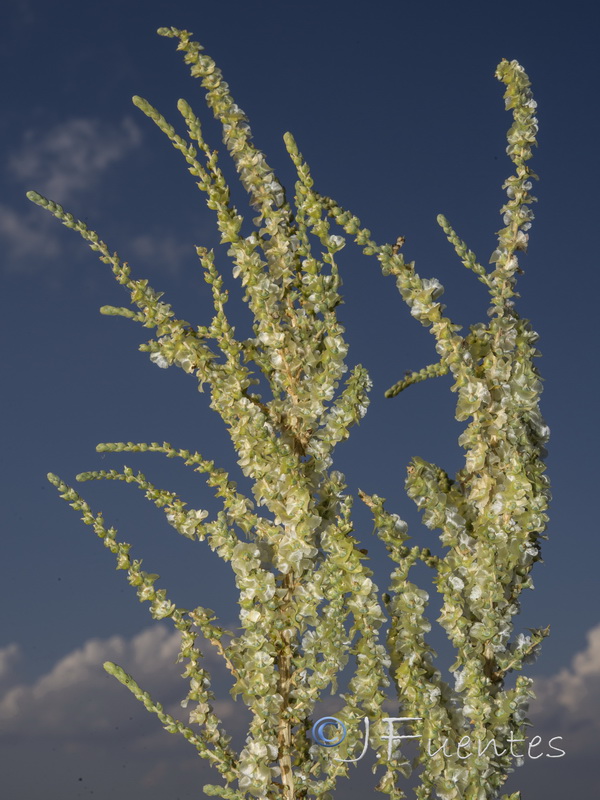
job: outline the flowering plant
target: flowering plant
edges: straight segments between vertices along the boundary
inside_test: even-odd
[[[221,774],[223,783],[204,787],[205,794],[229,798],[329,798],[338,778],[347,775],[360,743],[359,723],[366,718],[381,774],[377,789],[396,800],[406,797],[396,779],[422,767],[416,798],[485,800],[496,796],[511,770],[511,753],[487,748],[467,761],[444,750],[428,754],[426,741],[449,739],[458,755],[465,730],[480,741],[492,736],[502,747],[524,733],[532,680],[518,675],[514,688],[504,688],[505,678],[535,656],[548,628],[510,639],[522,589],[531,587],[530,571],[540,555],[549,494],[543,459],[549,431],[539,412],[540,379],[533,363],[537,335],[514,308],[517,253],[526,249],[531,219],[531,170],[527,167],[538,126],[527,74],[516,61],[502,61],[495,74],[506,86],[506,107],[514,112],[507,151],[517,170],[505,183],[508,197],[491,272],[484,268],[442,215],[437,219],[463,264],[487,287],[490,297],[489,322],[473,324],[465,337],[443,311],[441,283],[420,277],[401,253],[403,241],[379,246],[356,217],[319,192],[291,134],[283,138],[298,175],[293,209],[281,184],[252,140],[248,122],[215,64],[188,32],[170,28],[158,32],[177,41],[193,76],[201,80],[209,107],[222,125],[224,141],[257,215],[251,235],[242,236],[243,218],[234,206],[215,151],[204,140],[199,119],[185,100],[177,104],[188,131],[185,139],[142,97],[133,100],[180,151],[213,212],[254,321],[252,338],[238,339],[225,309],[228,297],[212,251],[198,246],[197,253],[212,292],[215,314],[209,325],[195,326],[183,320],[92,231],[57,204],[31,191],[27,196],[80,234],[130,293],[133,309],[104,306],[101,313],[125,316],[156,330],[156,338],[140,346],[161,369],[176,365],[210,388],[211,406],[227,427],[242,471],[252,482],[252,497],[241,492],[228,474],[202,455],[164,443],[103,443],[98,452],[156,452],[179,459],[205,477],[224,506],[213,520],[129,468],[81,473],[77,480],[121,480],[138,486],[180,534],[206,544],[231,566],[240,594],[240,634],[224,631],[209,608],[181,609],[130,554],[130,549],[74,489],[52,473],[48,478],[109,548],[155,619],[169,619],[181,634],[180,660],[191,689],[181,705],[189,709],[186,723],[172,717],[119,666],[106,662],[106,668],[173,732],[181,733]],[[347,243],[333,225],[379,261],[384,274],[392,276],[412,315],[434,335],[439,360],[396,383],[386,394],[391,398],[418,381],[451,372],[457,397],[456,419],[469,422],[459,441],[465,452],[465,466],[452,480],[442,468],[416,457],[409,466],[405,490],[423,512],[424,525],[440,531],[443,556],[419,545],[408,546],[407,524],[378,496],[359,493],[394,564],[389,591],[380,598],[358,540],[352,536],[352,504],[342,473],[332,469],[334,450],[367,410],[371,380],[360,364],[345,377],[347,346],[335,309],[341,301],[338,254]],[[234,678],[233,697],[240,695],[252,714],[245,745],[239,754],[213,708],[210,675],[200,664],[199,634],[214,645]],[[429,595],[409,580],[409,570],[420,560],[432,570],[443,601],[440,621],[456,651],[453,686],[443,680],[425,636],[431,627],[424,614]],[[349,733],[335,750],[321,747],[312,732],[315,705],[326,689],[334,690],[352,655],[354,669],[338,715]],[[405,757],[389,732],[384,704],[392,684],[399,709],[422,744],[413,763]],[[267,399],[253,390],[259,373],[269,391]]]

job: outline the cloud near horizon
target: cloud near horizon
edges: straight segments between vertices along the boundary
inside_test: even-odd
[[[555,676],[536,678],[533,687],[537,698],[531,702],[530,717],[534,723],[536,733],[539,726],[553,735],[561,735],[564,739],[564,748],[574,755],[587,755],[597,751],[597,742],[600,735],[600,624],[587,632],[587,647],[572,658],[570,666],[562,669]]]
[[[188,712],[181,708],[180,702],[187,692],[187,682],[180,677],[185,665],[176,662],[181,636],[160,624],[144,630],[128,640],[121,636],[114,636],[107,639],[91,639],[59,660],[50,671],[30,684],[15,683],[16,667],[23,654],[19,645],[12,644],[0,650],[0,687],[8,685],[0,697],[0,735],[4,737],[51,737],[55,740],[79,742],[85,737],[113,739],[116,724],[123,716],[123,707],[135,710],[135,723],[131,730],[145,747],[152,743],[160,747],[166,738],[157,719],[152,717],[123,686],[105,672],[102,665],[107,660],[118,663],[173,716],[187,723]],[[234,700],[221,700],[214,703],[215,711],[225,720],[235,714]],[[221,664],[216,654],[206,651],[205,658],[214,667]]]
[[[123,718],[123,708],[140,709],[129,732],[145,748],[162,748],[168,741],[159,725],[123,687],[103,670],[102,663],[107,660],[115,661],[132,674],[141,687],[162,703],[167,711],[183,721],[187,721],[187,713],[179,704],[187,690],[187,682],[180,677],[185,665],[176,662],[180,639],[178,631],[171,632],[163,624],[157,624],[128,639],[118,635],[105,639],[93,638],[60,659],[50,671],[28,684],[18,683],[18,666],[24,655],[21,647],[14,643],[0,649],[0,736],[12,738],[51,736],[64,741],[81,742],[84,737],[114,738],[115,722]],[[529,715],[533,722],[532,735],[563,736],[563,745],[573,756],[585,756],[593,749],[600,733],[600,624],[589,631],[587,647],[574,656],[569,667],[561,669],[555,676],[536,678],[534,684],[536,699],[532,701]],[[231,699],[219,699],[214,702],[215,711],[224,721],[226,726],[240,731],[244,715],[240,706]],[[225,672],[221,658],[212,648],[201,646],[207,667],[221,684]],[[327,707],[334,703],[335,698],[328,698]]]

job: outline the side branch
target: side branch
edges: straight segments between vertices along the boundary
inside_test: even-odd
[[[446,374],[450,371],[448,365],[443,362],[437,362],[416,372],[408,373],[404,379],[398,382],[385,392],[385,398],[391,398],[396,396],[402,391],[409,386],[415,383],[421,382],[431,377],[441,376]]]
[[[168,733],[181,733],[185,739],[195,746],[200,756],[208,760],[230,781],[235,780],[236,774],[235,754],[230,749],[217,746],[213,751],[207,746],[203,736],[199,736],[181,722],[163,711],[162,705],[153,701],[149,693],[142,690],[132,677],[121,668],[113,662],[108,661],[103,664],[105,670],[114,677],[130,691],[145,707],[149,711],[157,715]]]
[[[378,245],[371,237],[371,231],[362,227],[359,218],[345,210],[332,199],[315,192],[315,198],[345,232],[353,236],[357,244],[361,246],[365,255],[375,255],[379,261],[384,275],[395,275],[397,288],[410,309],[410,313],[424,326],[430,329],[436,340],[436,348],[449,369],[455,374],[464,366],[465,358],[464,346],[465,338],[455,333],[462,328],[442,313],[446,307],[437,301],[444,291],[443,286],[435,279],[422,279],[415,271],[414,262],[406,262],[398,244],[394,245]]]
[[[169,458],[182,458],[186,466],[192,466],[197,473],[209,473],[205,483],[217,490],[214,495],[223,498],[225,506],[235,523],[246,535],[256,526],[261,518],[254,511],[254,503],[237,489],[236,483],[230,479],[229,474],[221,468],[215,466],[213,461],[204,458],[200,453],[173,447],[169,442],[157,443],[149,443],[118,442],[114,443],[99,443],[96,448],[97,452],[156,452],[165,454]]]
[[[453,246],[457,254],[465,267],[472,270],[478,277],[478,279],[482,282],[491,290],[493,284],[486,269],[478,262],[476,256],[458,236],[446,218],[440,214],[437,218],[437,222],[441,226],[449,241]]]

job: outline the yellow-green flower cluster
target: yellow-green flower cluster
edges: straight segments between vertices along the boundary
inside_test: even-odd
[[[298,174],[292,209],[280,182],[252,140],[248,120],[231,96],[219,69],[188,32],[170,28],[158,33],[177,40],[193,75],[201,80],[208,106],[222,126],[223,140],[257,214],[248,236],[214,151],[205,141],[199,119],[184,99],[177,104],[186,130],[184,137],[146,100],[136,96],[133,103],[157,125],[183,157],[211,209],[253,319],[252,337],[240,340],[225,310],[228,296],[215,252],[196,247],[215,312],[209,324],[194,326],[178,317],[146,280],[132,279],[131,269],[79,220],[33,191],[28,196],[82,236],[127,290],[135,310],[104,305],[103,314],[124,316],[155,330],[157,336],[140,347],[160,369],[176,365],[210,391],[210,405],[225,423],[242,473],[250,480],[252,496],[246,496],[215,462],[167,443],[104,443],[99,452],[155,452],[182,461],[205,478],[223,504],[213,520],[204,508],[189,508],[174,492],[157,488],[144,474],[127,467],[79,474],[78,480],[119,480],[136,485],[182,536],[207,544],[231,566],[239,592],[240,628],[237,635],[220,627],[211,608],[179,609],[130,555],[130,550],[76,492],[55,475],[49,479],[104,542],[155,619],[170,619],[181,634],[179,660],[186,663],[188,725],[169,716],[119,666],[105,665],[172,732],[179,732],[221,772],[225,785],[204,787],[206,794],[229,798],[327,799],[360,744],[360,722],[368,715],[378,765],[385,769],[377,790],[403,800],[397,777],[410,774],[411,766],[397,746],[388,751],[383,705],[392,684],[403,716],[419,717],[411,726],[424,742],[448,738],[456,744],[470,724],[473,737],[492,736],[501,743],[523,728],[531,681],[520,676],[514,689],[503,690],[504,677],[535,657],[547,628],[510,641],[521,590],[531,586],[530,570],[539,557],[549,495],[542,461],[548,430],[539,413],[540,380],[532,361],[537,336],[512,305],[518,250],[525,250],[531,215],[529,158],[537,127],[528,79],[518,63],[502,61],[496,75],[507,85],[506,100],[514,116],[508,151],[517,171],[506,183],[508,202],[502,209],[504,221],[489,274],[442,215],[437,219],[463,264],[486,286],[491,298],[488,324],[475,323],[465,337],[444,311],[440,281],[420,277],[395,245],[377,245],[357,218],[318,192],[292,135],[285,134],[285,145]],[[344,331],[335,314],[341,299],[337,258],[347,239],[331,230],[334,223],[379,261],[384,274],[393,275],[412,316],[432,332],[439,361],[409,374],[386,393],[391,397],[426,378],[452,373],[457,400],[456,419],[469,422],[460,439],[466,465],[453,480],[438,466],[415,457],[407,469],[406,492],[423,512],[424,525],[439,530],[443,556],[408,543],[407,524],[380,497],[360,492],[394,564],[389,590],[380,601],[359,542],[353,535],[352,505],[343,474],[331,469],[334,449],[367,412],[371,380],[360,364],[347,373]],[[494,799],[511,769],[510,758],[490,750],[467,764],[422,750],[419,797]],[[209,673],[200,666],[199,634],[214,645],[234,679],[232,695],[241,698],[252,714],[245,745],[237,754],[213,709]],[[420,560],[432,570],[443,602],[440,620],[456,650],[454,687],[448,684],[434,664],[436,654],[426,640],[428,594],[409,579],[410,568]],[[349,733],[334,755],[309,738],[316,705],[327,688],[333,692],[352,658],[353,669],[339,714]],[[267,388],[268,397],[251,391],[259,383]],[[385,642],[379,630],[388,623]]]
[[[529,639],[509,643],[521,591],[532,586],[530,570],[540,558],[539,540],[546,525],[549,494],[543,459],[549,431],[539,412],[540,379],[532,360],[540,354],[533,346],[538,337],[527,320],[519,318],[513,303],[515,275],[519,270],[516,251],[525,250],[531,221],[531,178],[536,177],[527,166],[537,131],[536,107],[525,71],[516,61],[502,61],[496,76],[507,85],[505,106],[513,111],[514,122],[508,134],[508,153],[517,170],[505,183],[509,202],[500,210],[506,227],[498,232],[498,246],[490,260],[496,268],[488,273],[442,215],[437,219],[461,260],[487,286],[490,296],[489,323],[472,325],[467,336],[458,336],[459,327],[442,314],[444,307],[437,302],[444,289],[436,279],[420,279],[412,263],[406,263],[398,247],[377,245],[358,219],[329,198],[320,197],[321,205],[368,254],[377,255],[384,273],[394,275],[401,294],[412,314],[434,334],[439,362],[412,373],[385,393],[392,397],[413,383],[451,371],[455,380],[452,390],[458,393],[456,419],[471,421],[458,441],[466,451],[465,466],[452,481],[439,467],[416,458],[408,469],[407,492],[424,512],[424,524],[441,530],[440,540],[448,549],[444,558],[433,558],[421,548],[390,547],[393,559],[403,559],[404,571],[395,571],[394,594],[388,605],[395,617],[387,640],[404,709],[417,716],[427,707],[427,718],[413,727],[425,739],[451,737],[458,741],[467,719],[476,737],[495,736],[498,742],[506,742],[510,733],[523,734],[526,722],[521,710],[530,696],[530,679],[520,678],[514,690],[503,691],[504,676],[532,660],[549,629],[534,629]],[[427,760],[422,775],[422,798],[434,791],[448,800],[470,797],[493,798],[511,770],[510,756],[496,757],[494,753],[479,760],[477,769],[454,771],[443,755]],[[440,621],[456,649],[457,687],[452,691],[429,664],[431,653],[421,636],[428,626],[420,621],[427,597],[406,580],[406,570],[417,557],[436,568],[435,584],[444,597]],[[390,516],[371,498],[379,531],[389,540]],[[433,708],[429,707],[423,690],[441,699]]]

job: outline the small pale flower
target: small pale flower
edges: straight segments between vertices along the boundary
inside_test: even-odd
[[[460,577],[456,576],[450,576],[449,581],[450,585],[456,590],[459,591],[464,588],[464,583]]]
[[[338,235],[330,235],[328,241],[329,249],[334,250],[339,250],[343,248],[345,244],[345,239]]]
[[[444,292],[444,288],[438,280],[434,278],[430,279],[423,279],[422,283],[424,291],[431,291],[431,299],[435,300],[442,296]]]
[[[469,598],[473,601],[479,600],[481,598],[482,594],[482,590],[480,586],[476,585],[477,586],[474,586],[469,595]]]
[[[150,360],[154,363],[161,368],[168,368],[169,364],[167,360],[161,353],[155,352],[150,355]]]

